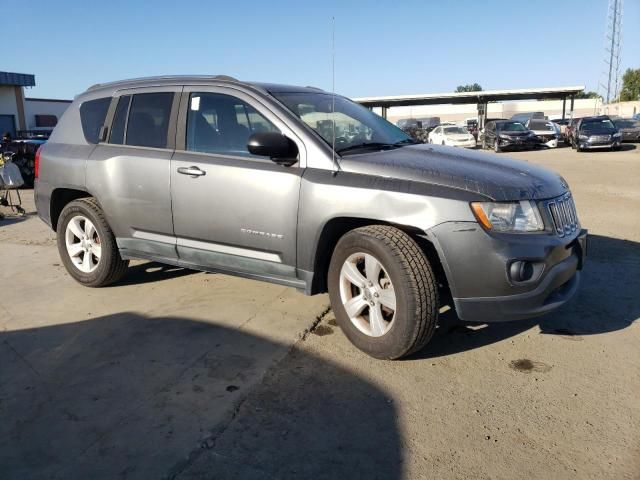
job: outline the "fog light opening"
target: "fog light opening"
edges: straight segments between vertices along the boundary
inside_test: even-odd
[[[525,282],[530,280],[533,278],[535,271],[534,265],[532,262],[524,261],[515,261],[510,265],[509,272],[510,276],[513,281],[518,282]]]

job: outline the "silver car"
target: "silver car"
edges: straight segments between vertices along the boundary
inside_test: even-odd
[[[231,78],[190,76],[149,78],[94,85],[74,100],[37,156],[35,197],[39,216],[56,231],[60,255],[70,275],[85,286],[101,287],[118,281],[126,272],[129,259],[140,258],[193,269],[220,272],[292,286],[307,294],[329,293],[336,318],[346,335],[357,347],[378,358],[398,359],[422,348],[434,334],[440,308],[450,304],[463,320],[486,322],[521,319],[549,312],[564,304],[576,291],[586,251],[586,231],[581,229],[569,187],[560,176],[548,170],[492,154],[417,143],[395,126],[351,100],[313,88],[241,82]]]

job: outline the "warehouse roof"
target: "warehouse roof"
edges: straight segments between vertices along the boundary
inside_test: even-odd
[[[558,87],[527,89],[519,89],[484,91],[443,93],[437,94],[405,95],[370,97],[355,98],[353,100],[367,107],[391,107],[441,104],[470,104],[500,101],[532,99],[563,99],[584,91],[585,86],[573,86],[569,87]]]
[[[36,85],[35,80],[35,76],[31,74],[27,74],[7,72],[0,72],[0,85],[18,86],[27,87],[32,87]]]

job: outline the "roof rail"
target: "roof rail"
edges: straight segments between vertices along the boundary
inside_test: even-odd
[[[142,77],[95,84],[89,87],[86,91],[90,91],[105,87],[122,85],[126,84],[147,82],[157,80],[185,80],[189,79],[210,80],[216,80],[234,82],[240,83],[240,81],[233,77],[225,75],[168,75],[166,76],[158,76]]]

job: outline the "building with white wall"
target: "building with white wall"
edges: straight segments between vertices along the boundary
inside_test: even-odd
[[[49,130],[53,128],[64,112],[71,103],[71,100],[48,99],[34,98],[25,98],[25,110],[26,130]]]
[[[9,133],[13,139],[20,133],[36,131],[50,132],[71,102],[67,100],[24,98],[24,87],[32,87],[36,85],[34,75],[8,72],[0,72],[0,136]]]
[[[18,130],[26,130],[26,125],[24,107],[24,98],[23,87],[35,86],[35,76],[28,74],[23,74],[7,72],[0,72],[0,135],[7,133],[14,137]]]

